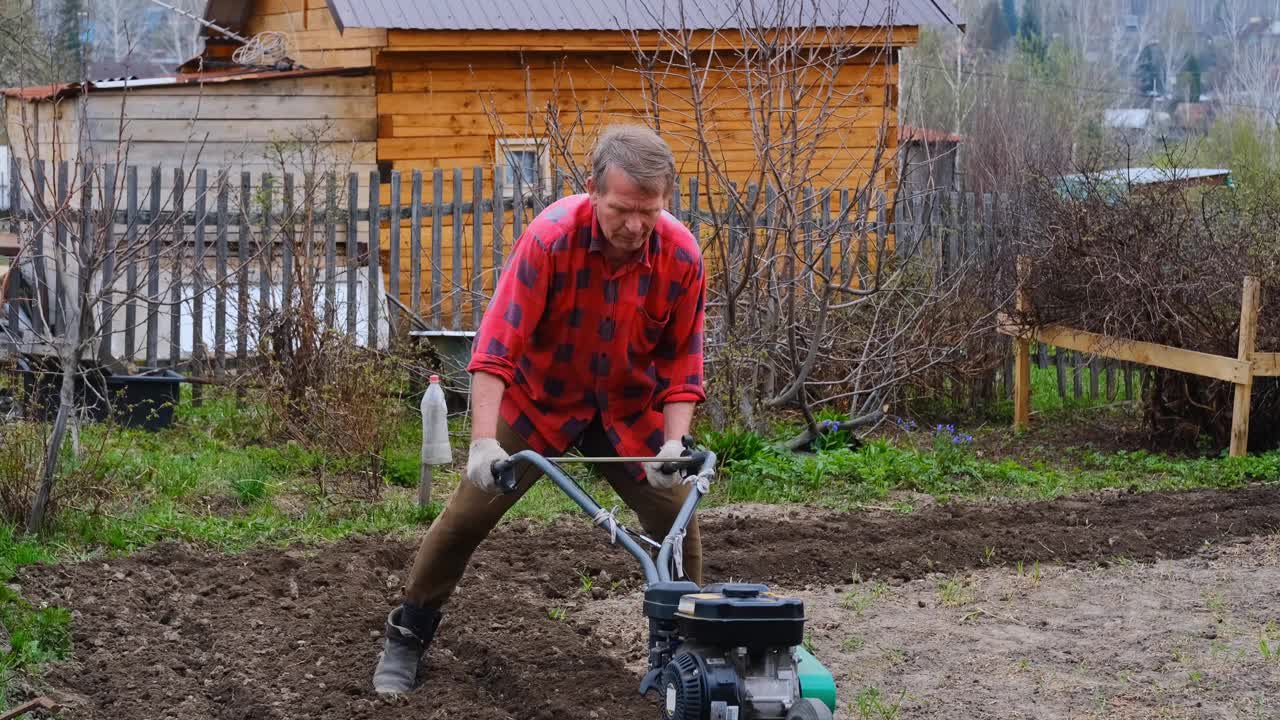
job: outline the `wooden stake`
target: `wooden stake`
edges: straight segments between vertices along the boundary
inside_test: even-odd
[[[420,480],[417,497],[417,502],[420,507],[426,507],[430,505],[433,486],[433,470],[431,465],[423,462],[420,467]]]
[[[1260,294],[1260,284],[1257,278],[1251,276],[1244,279],[1238,350],[1238,360],[1247,363],[1251,362],[1256,340],[1258,307]],[[1230,456],[1239,457],[1247,454],[1249,422],[1253,376],[1250,372],[1243,383],[1236,383],[1232,421]]]
[[[1014,430],[1023,430],[1028,427],[1031,407],[1030,403],[1031,385],[1030,360],[1030,339],[1025,336],[1017,336],[1014,342],[1015,363],[1014,392]],[[1018,290],[1016,300],[1016,307],[1020,314],[1027,312],[1030,308],[1030,299],[1026,286],[1029,281],[1031,270],[1030,257],[1019,257],[1017,261]]]

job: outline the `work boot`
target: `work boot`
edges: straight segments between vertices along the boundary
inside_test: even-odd
[[[380,694],[403,694],[413,691],[421,682],[422,659],[433,638],[441,620],[441,615],[439,611],[406,602],[390,612],[385,622],[384,647],[380,654],[373,678],[374,690]]]

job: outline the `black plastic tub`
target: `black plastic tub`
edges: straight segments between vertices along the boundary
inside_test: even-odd
[[[108,374],[98,367],[84,367],[76,380],[76,400],[86,420],[101,421],[107,419],[109,407],[115,421],[126,427],[155,431],[171,426],[180,396],[180,385],[186,378],[171,370],[162,368],[146,369],[131,375]],[[16,370],[22,379],[27,415],[35,420],[52,421],[57,414],[62,379],[56,363],[30,363],[20,359]]]
[[[140,428],[150,431],[155,431],[170,427],[173,423],[174,414],[180,399],[180,385],[185,378],[170,369],[156,369],[145,374],[131,375],[110,375],[105,379],[108,393],[115,411],[116,420],[127,427]]]

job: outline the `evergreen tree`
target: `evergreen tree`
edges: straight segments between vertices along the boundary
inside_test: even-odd
[[[1043,37],[1039,0],[1026,0],[1020,20],[1018,34],[1018,45],[1020,50],[1029,57],[1042,62],[1046,59],[1048,47]]]
[[[996,53],[1003,52],[1008,46],[1012,38],[1012,33],[1010,33],[999,0],[989,0],[977,21],[972,27],[969,37],[973,47],[987,50]]]
[[[1200,102],[1203,89],[1202,83],[1203,81],[1201,65],[1197,55],[1193,53],[1188,58],[1183,69],[1183,84],[1187,89],[1186,96],[1188,102],[1195,103]]]
[[[82,18],[85,8],[83,0],[62,0],[59,7],[56,49],[58,52],[63,76],[80,80],[85,59],[84,26]]]
[[[1016,0],[1002,0],[1002,12],[1010,37],[1017,35],[1019,30],[1019,19],[1016,7]]]
[[[1135,79],[1138,91],[1145,95],[1163,95],[1165,91],[1165,80],[1163,72],[1163,60],[1161,51],[1158,45],[1149,44],[1141,51],[1135,74]]]

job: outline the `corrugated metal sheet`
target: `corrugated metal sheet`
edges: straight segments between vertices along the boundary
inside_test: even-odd
[[[903,124],[900,128],[900,139],[903,143],[916,141],[929,144],[940,143],[960,143],[964,139],[959,135],[931,128],[919,127]]]
[[[135,88],[192,85],[206,85],[323,76],[356,76],[370,74],[371,68],[345,68],[339,67],[276,71],[249,71],[237,70],[203,73],[146,79],[94,82],[87,85],[90,92],[99,92]],[[0,93],[6,97],[35,102],[79,95],[85,86],[78,83],[56,85],[0,88]]]
[[[862,27],[934,25],[962,25],[962,18],[950,0],[735,0],[328,0],[339,27],[432,30],[511,30],[515,31],[632,30],[737,28],[745,18],[751,26],[776,27]]]

